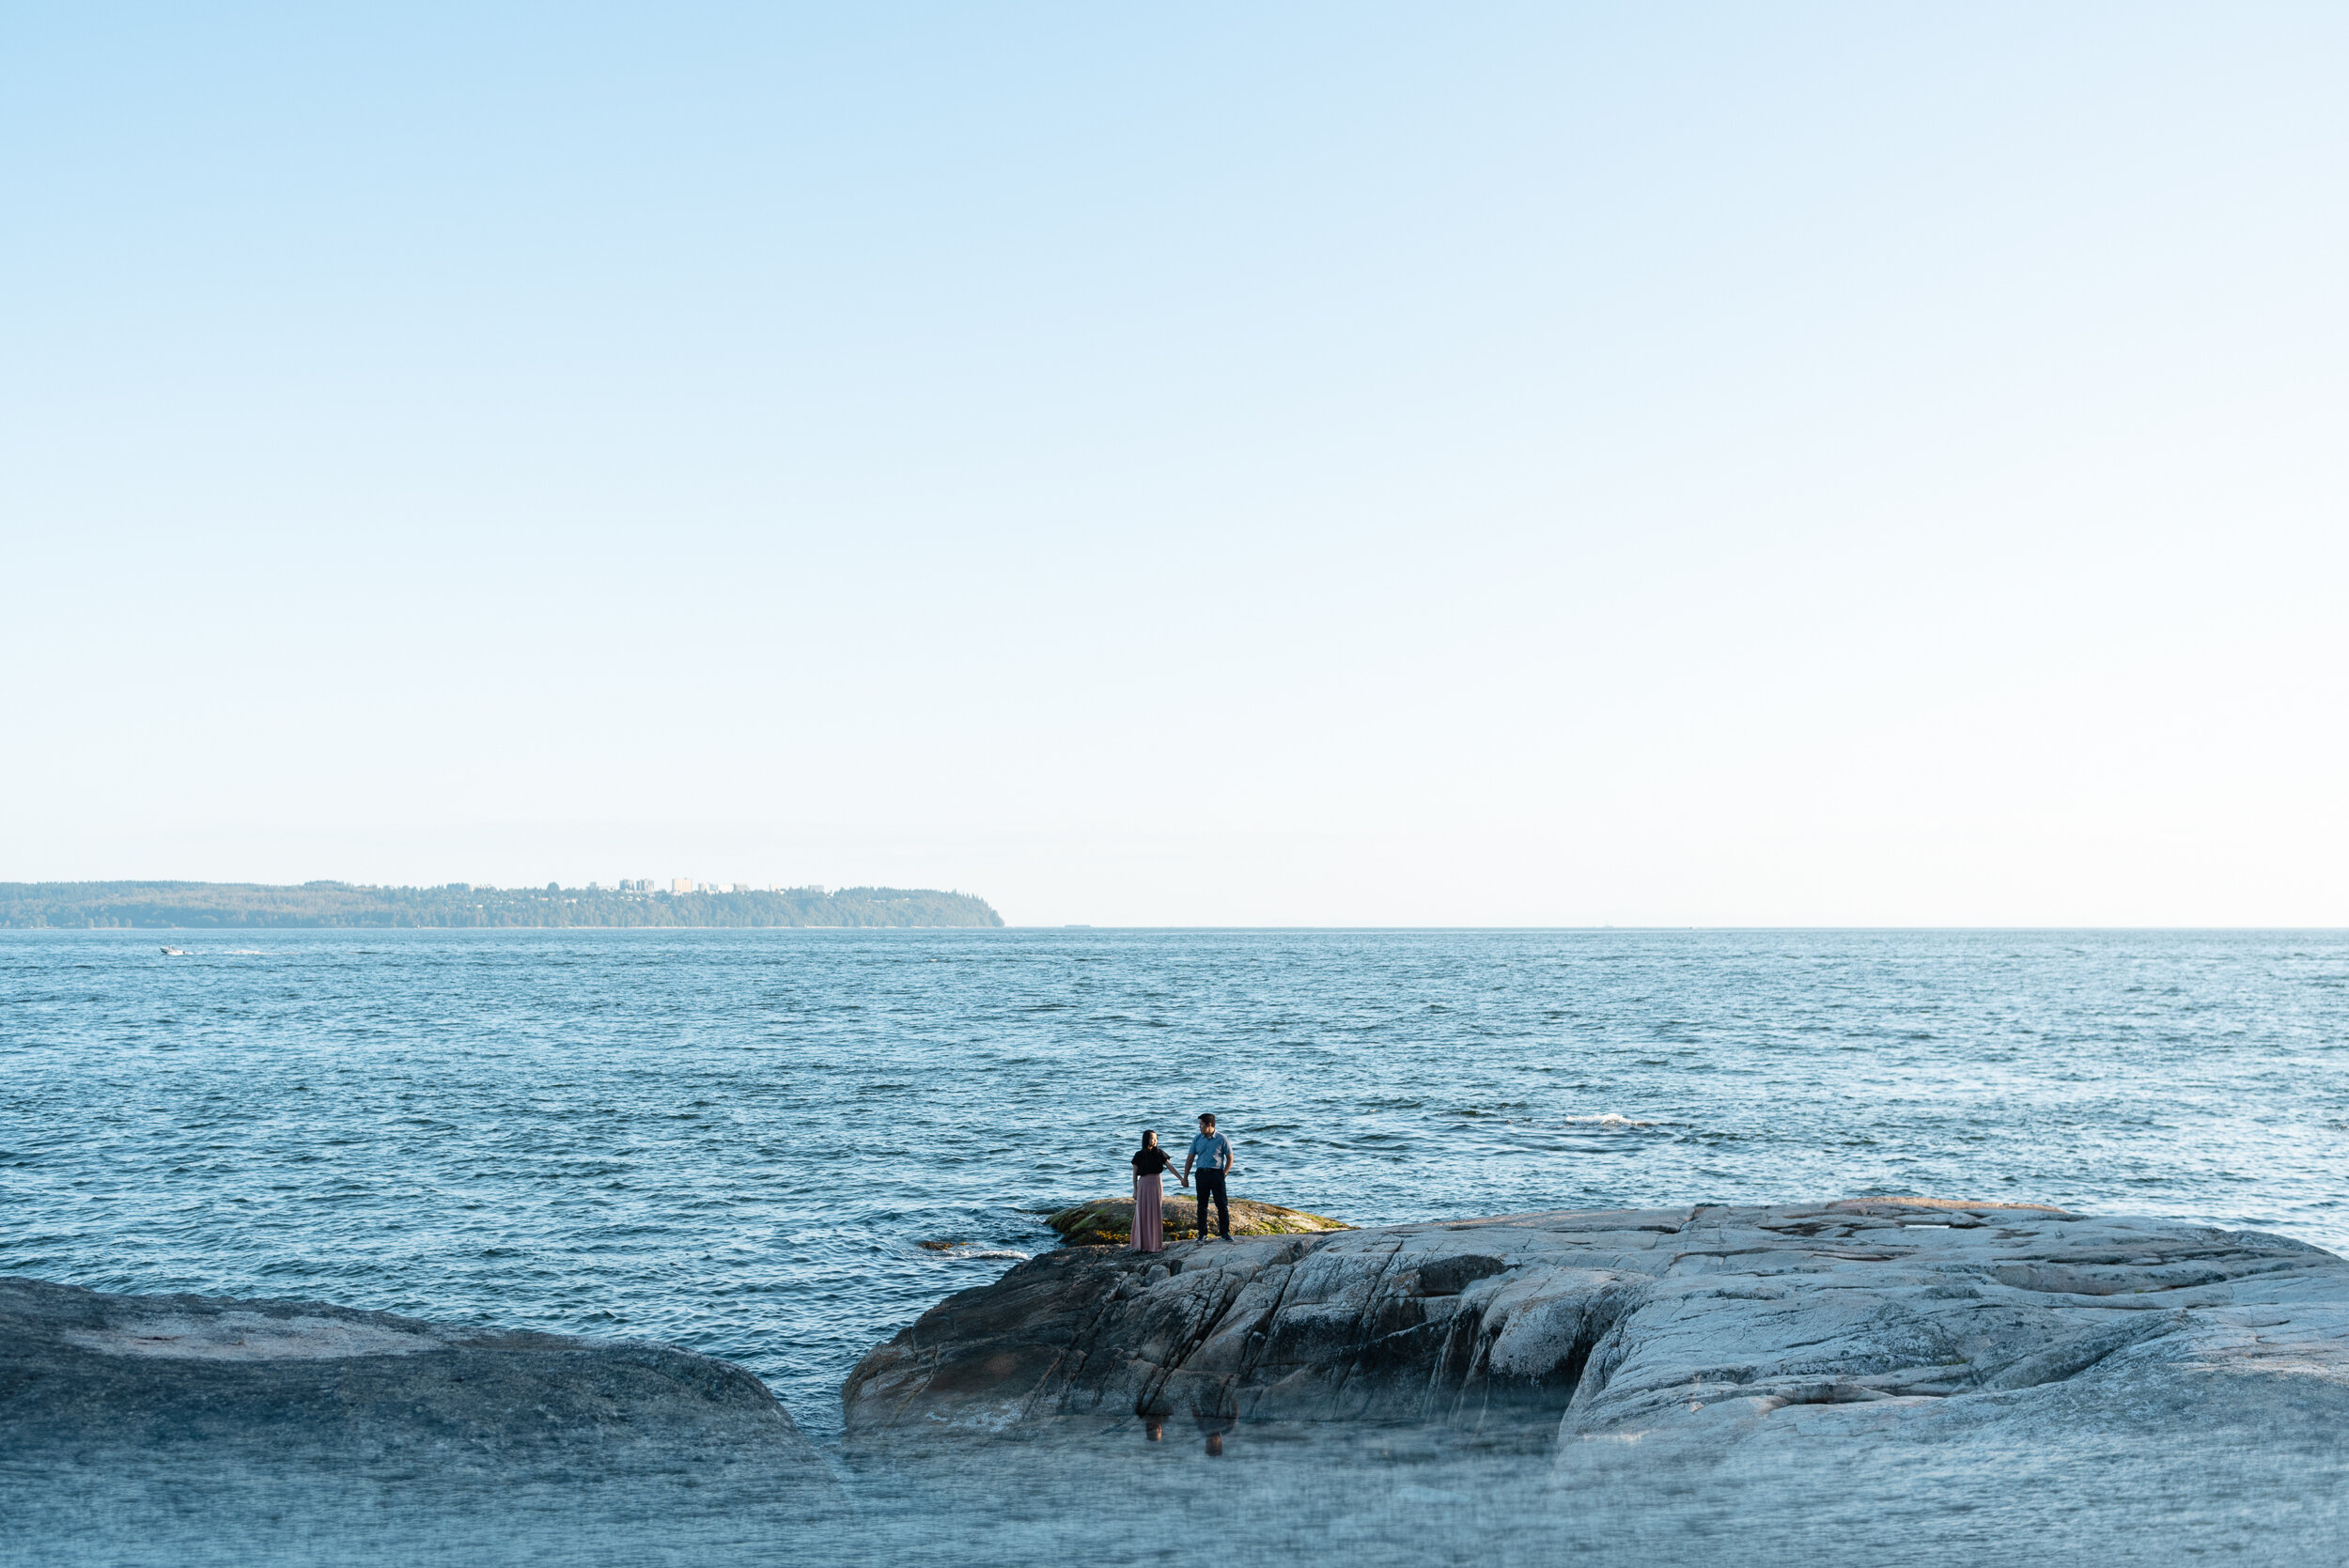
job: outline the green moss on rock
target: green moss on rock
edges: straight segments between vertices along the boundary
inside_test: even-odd
[[[1047,1217],[1046,1222],[1069,1246],[1125,1246],[1130,1242],[1133,1204],[1131,1199],[1099,1199],[1064,1208]],[[1244,1236],[1325,1233],[1354,1229],[1342,1221],[1305,1212],[1240,1198],[1230,1203],[1232,1235]],[[1169,1194],[1162,1203],[1162,1234],[1167,1243],[1196,1238],[1197,1233],[1196,1203],[1192,1197]]]

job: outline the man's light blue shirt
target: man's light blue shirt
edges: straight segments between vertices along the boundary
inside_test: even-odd
[[[1224,1170],[1230,1167],[1232,1160],[1232,1149],[1228,1138],[1219,1132],[1212,1135],[1202,1133],[1194,1137],[1190,1147],[1190,1156],[1199,1170]]]

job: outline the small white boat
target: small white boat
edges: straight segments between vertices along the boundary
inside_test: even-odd
[[[162,953],[165,955],[172,955],[182,956],[193,955],[191,951],[179,949],[164,944],[162,948]]]

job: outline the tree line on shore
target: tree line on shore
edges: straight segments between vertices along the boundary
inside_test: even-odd
[[[961,893],[870,887],[690,893],[561,887],[506,889],[453,884],[427,888],[368,886],[320,880],[294,886],[172,881],[0,883],[0,928],[386,927],[1000,927],[1004,922],[982,898]]]

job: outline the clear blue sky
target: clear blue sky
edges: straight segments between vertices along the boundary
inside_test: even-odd
[[[535,882],[640,876],[963,886],[1040,923],[2349,923],[2349,9],[2322,6],[1376,8],[0,8],[0,559],[9,672],[0,686],[0,876]]]

